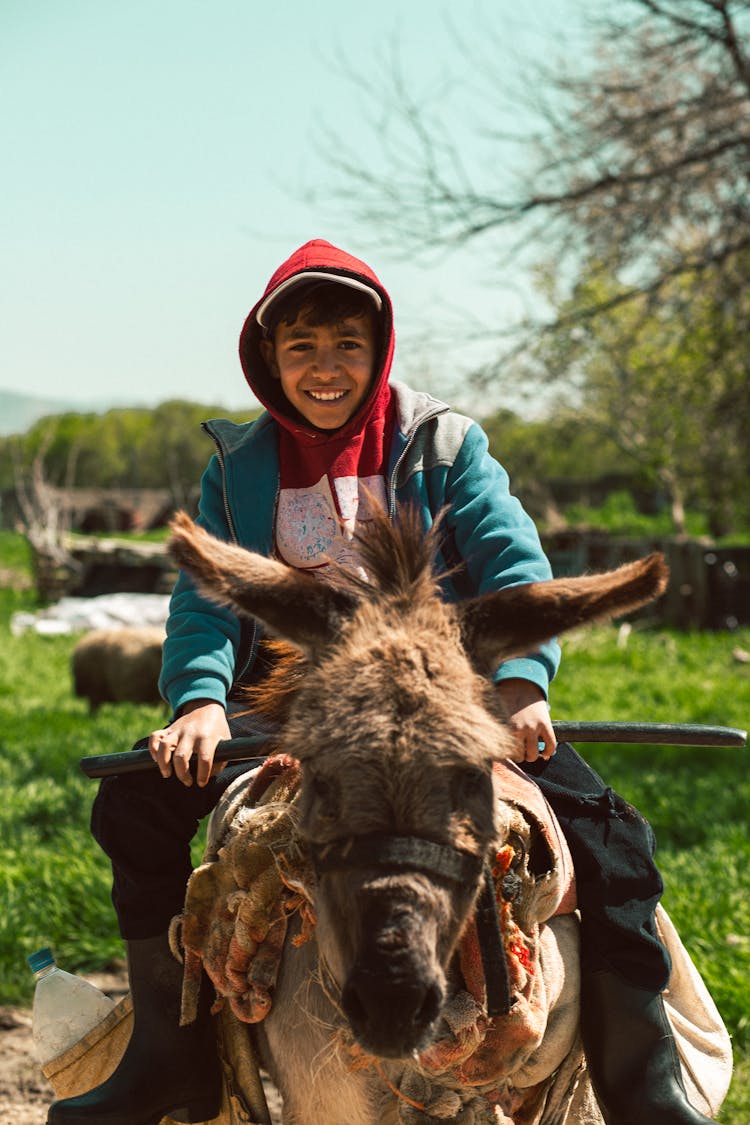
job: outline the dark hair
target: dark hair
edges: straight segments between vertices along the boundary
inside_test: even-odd
[[[288,293],[280,296],[268,309],[266,333],[271,337],[280,323],[291,325],[302,315],[310,326],[316,327],[326,324],[337,324],[345,319],[377,314],[372,299],[364,292],[333,281],[317,280],[293,287]]]

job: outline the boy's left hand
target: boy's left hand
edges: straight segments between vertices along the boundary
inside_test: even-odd
[[[200,787],[205,786],[212,775],[220,771],[224,765],[215,765],[213,759],[218,742],[231,737],[224,707],[218,702],[208,699],[196,699],[186,704],[179,715],[167,728],[152,732],[149,741],[149,750],[163,777],[168,778],[174,772],[180,782],[189,788],[193,783],[190,767],[191,759],[196,758],[196,781]]]
[[[511,755],[512,759],[519,762],[535,762],[540,757],[547,760],[555,753],[556,740],[546,699],[541,689],[535,684],[523,679],[509,679],[500,682],[497,686],[506,714],[508,724],[516,738],[517,752]]]

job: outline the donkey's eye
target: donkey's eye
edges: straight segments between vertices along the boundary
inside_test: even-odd
[[[491,782],[487,772],[479,767],[466,767],[456,771],[451,784],[451,798],[454,808],[458,807],[468,801],[477,799],[491,792]]]

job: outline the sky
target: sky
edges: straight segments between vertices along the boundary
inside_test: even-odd
[[[479,253],[416,262],[406,260],[349,209],[330,199],[334,137],[346,147],[364,137],[368,104],[354,77],[378,88],[394,43],[410,85],[434,98],[449,74],[459,85],[472,82],[471,65],[456,45],[455,27],[476,27],[488,20],[502,33],[497,72],[511,74],[523,52],[551,51],[576,0],[538,0],[525,6],[506,0],[450,7],[424,0],[382,0],[371,6],[344,0],[279,0],[274,4],[241,0],[0,0],[0,149],[3,163],[0,216],[0,388],[83,404],[153,405],[174,397],[238,408],[252,404],[237,358],[237,339],[244,318],[278,264],[308,238],[323,237],[368,260],[394,298],[398,343],[394,374],[435,392],[459,395],[472,357],[457,336],[453,349],[428,344],[448,314],[468,308],[493,324],[510,316],[507,293],[493,278]]]

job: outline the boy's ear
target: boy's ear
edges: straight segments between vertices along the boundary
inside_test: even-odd
[[[278,379],[280,375],[275,353],[275,346],[273,341],[269,339],[261,339],[259,343],[262,356],[272,376]]]

